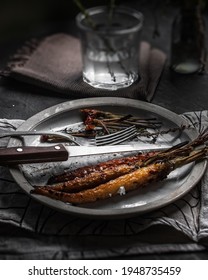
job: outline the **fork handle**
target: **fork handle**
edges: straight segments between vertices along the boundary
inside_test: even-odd
[[[18,137],[27,136],[31,136],[38,135],[36,136],[45,135],[49,135],[56,136],[63,139],[64,140],[70,141],[79,146],[81,146],[80,145],[72,135],[66,134],[61,132],[49,131],[22,131],[16,130],[18,131],[13,131],[5,132],[0,134],[0,138],[11,137]]]
[[[8,147],[9,148],[0,148],[0,165],[11,165],[29,163],[34,163],[62,161],[66,161],[68,158],[68,152],[65,147],[61,144],[56,145],[44,147],[30,146]]]

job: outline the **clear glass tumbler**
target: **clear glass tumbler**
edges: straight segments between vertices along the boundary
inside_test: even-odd
[[[115,90],[129,86],[139,78],[139,47],[142,27],[143,25],[143,15],[136,10],[124,7],[119,7],[114,9],[112,14],[107,7],[103,6],[101,7],[96,7],[86,10],[85,15],[81,13],[77,15],[76,19],[80,32],[81,47],[82,51],[83,71],[83,80],[87,83],[96,88],[111,90]]]

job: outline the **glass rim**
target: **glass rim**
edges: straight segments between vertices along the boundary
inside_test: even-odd
[[[143,25],[144,18],[143,14],[135,9],[123,6],[116,7],[116,11],[133,17],[139,21],[134,25],[130,27],[122,28],[118,30],[110,30],[108,29],[107,33],[110,34],[128,34],[128,33],[140,31]],[[96,30],[89,26],[82,23],[83,20],[86,19],[86,15],[81,12],[80,11],[76,17],[76,22],[78,27],[82,30],[99,34],[106,34],[106,30]],[[108,11],[108,7],[106,6],[97,6],[90,8],[86,9],[86,12],[91,16],[98,14],[106,13]]]

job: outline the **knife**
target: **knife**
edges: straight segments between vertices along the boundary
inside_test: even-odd
[[[161,150],[170,148],[170,146],[164,145],[156,146],[156,148],[150,147],[150,145],[144,146],[140,146],[142,145],[138,144],[119,145],[109,146],[66,146],[59,144],[52,146],[42,147],[44,146],[23,146],[3,148],[0,149],[0,165],[10,165],[28,163],[54,162],[59,161],[65,161],[71,157],[75,157],[104,154],[115,153],[131,152],[135,151],[140,152],[155,150]]]

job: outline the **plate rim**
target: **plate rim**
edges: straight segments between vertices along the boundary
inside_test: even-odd
[[[151,205],[145,205],[127,208],[115,209],[97,209],[87,208],[79,206],[75,206],[59,201],[52,199],[42,196],[31,195],[29,186],[32,187],[22,173],[18,166],[10,167],[9,170],[12,176],[19,186],[31,197],[37,201],[45,205],[58,211],[83,217],[112,219],[113,218],[126,218],[139,215],[159,209],[166,206],[179,199],[189,192],[201,179],[206,169],[207,161],[203,161],[195,164],[193,168],[196,174],[196,167],[198,169],[197,174],[198,175],[189,187],[182,188],[186,182],[182,184],[180,192],[171,199],[167,199],[170,195],[160,204],[156,201]],[[67,101],[49,107],[39,112],[26,120],[17,130],[29,130],[48,119],[66,111],[72,110],[85,107],[101,106],[124,106],[122,105],[133,107],[146,110],[156,114],[175,123],[177,125],[186,122],[181,116],[161,106],[143,101],[120,97],[93,97],[91,98],[86,98]],[[197,131],[193,128],[190,133],[186,133],[188,137],[193,138],[197,136]],[[12,146],[14,141],[11,139],[8,144],[8,146]]]

